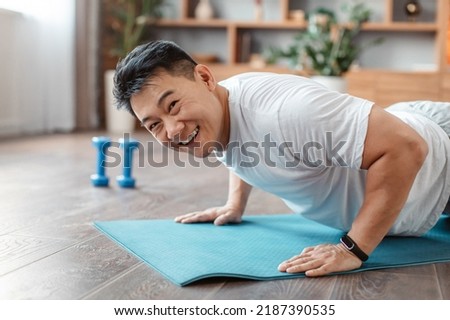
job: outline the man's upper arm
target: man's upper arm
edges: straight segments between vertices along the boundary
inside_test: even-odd
[[[408,161],[417,161],[422,162],[428,150],[426,142],[422,138],[414,129],[393,115],[387,112],[380,107],[375,105],[369,115],[368,126],[364,147],[361,169],[367,169],[380,158],[388,153],[395,155],[402,161],[402,155],[406,155],[404,150],[410,151],[420,156],[417,158],[408,158]]]

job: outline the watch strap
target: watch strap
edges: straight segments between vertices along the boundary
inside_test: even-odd
[[[343,236],[342,236],[340,240],[340,241],[344,246],[346,249],[352,253],[362,261],[367,261],[369,257],[368,256],[364,251],[360,249],[356,242],[351,239],[347,234]]]

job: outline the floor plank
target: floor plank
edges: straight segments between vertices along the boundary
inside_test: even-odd
[[[83,299],[97,299],[95,300],[106,299],[114,300],[116,299],[125,300],[136,299],[143,300],[153,299],[158,300],[169,299],[173,300],[184,299],[193,299],[197,300],[204,299],[209,299],[213,293],[219,290],[223,285],[223,281],[215,282],[213,281],[198,283],[185,287],[180,287],[175,285],[160,274],[141,262],[136,268],[134,268],[120,277],[108,283],[107,285],[100,287],[84,296]]]
[[[250,299],[281,300],[309,300],[313,299],[316,300],[329,299],[333,287],[337,277],[324,277],[315,279],[307,278],[290,279],[273,281],[259,281],[237,280],[230,280],[217,292],[211,297],[214,299],[237,299],[241,300]]]
[[[19,268],[30,264],[44,258],[69,246],[73,244],[73,242],[43,238],[19,236],[17,235],[5,235],[0,237],[0,276],[11,272]]]
[[[0,299],[78,299],[90,291],[106,282],[140,262],[133,256],[129,254],[105,237],[100,235],[88,241],[70,247],[65,250],[57,252],[47,257],[0,277]]]
[[[437,277],[442,296],[442,298],[446,300],[450,300],[450,263],[439,263],[441,264],[436,264]]]
[[[443,299],[439,289],[439,284],[437,280],[434,265],[430,264],[424,266],[382,270],[362,272],[354,274],[344,275],[338,277],[333,291],[331,295],[331,299],[347,299],[367,300],[371,299],[378,300],[394,300],[411,299],[415,300],[432,299]]]

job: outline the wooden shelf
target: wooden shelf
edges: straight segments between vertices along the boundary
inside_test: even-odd
[[[233,27],[241,29],[283,29],[287,30],[294,29],[303,29],[306,27],[306,23],[295,22],[289,21],[285,22],[271,21],[257,22],[259,21],[234,21],[221,19],[201,20],[197,20],[193,18],[187,18],[176,20],[162,19],[158,21],[157,25],[164,27],[177,27],[181,28],[186,27],[213,28],[222,28]]]
[[[181,28],[186,27],[209,28],[222,28],[233,27],[241,29],[268,29],[291,30],[301,30],[307,28],[307,23],[304,23],[292,21],[267,21],[263,22],[251,21],[233,21],[221,19],[201,20],[197,20],[193,18],[187,18],[185,19],[171,19],[173,20],[165,19],[158,21],[157,25],[164,27],[176,27]],[[400,22],[383,23],[370,22],[363,24],[363,30],[370,31],[391,31],[414,32],[436,32],[439,26],[435,23],[422,23]]]
[[[233,22],[232,24],[241,29],[269,29],[292,30],[297,30],[305,29],[307,25],[306,23],[291,21],[279,21],[281,22],[273,21],[274,22],[268,21],[263,22],[251,21],[244,21],[240,22]]]
[[[199,20],[192,18],[186,18],[182,19],[162,19],[157,22],[157,26],[170,27],[179,27],[181,28],[186,27],[209,28],[225,28],[230,24],[230,20],[217,19],[203,20]]]
[[[418,23],[406,22],[400,22],[380,23],[376,23],[371,22],[363,24],[363,30],[370,31],[390,31],[413,32],[436,32],[438,29],[438,23],[424,23],[416,22]]]

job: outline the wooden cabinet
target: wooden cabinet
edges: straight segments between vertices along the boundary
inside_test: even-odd
[[[352,94],[373,101],[382,107],[386,107],[397,102],[419,100],[445,101],[449,101],[450,95],[443,96],[444,88],[441,88],[441,74],[438,72],[393,72],[386,70],[362,70],[357,72],[352,72],[347,74],[348,84],[348,91]]]
[[[442,74],[441,85],[441,100],[444,101],[449,101],[450,103],[450,73],[447,72]]]

